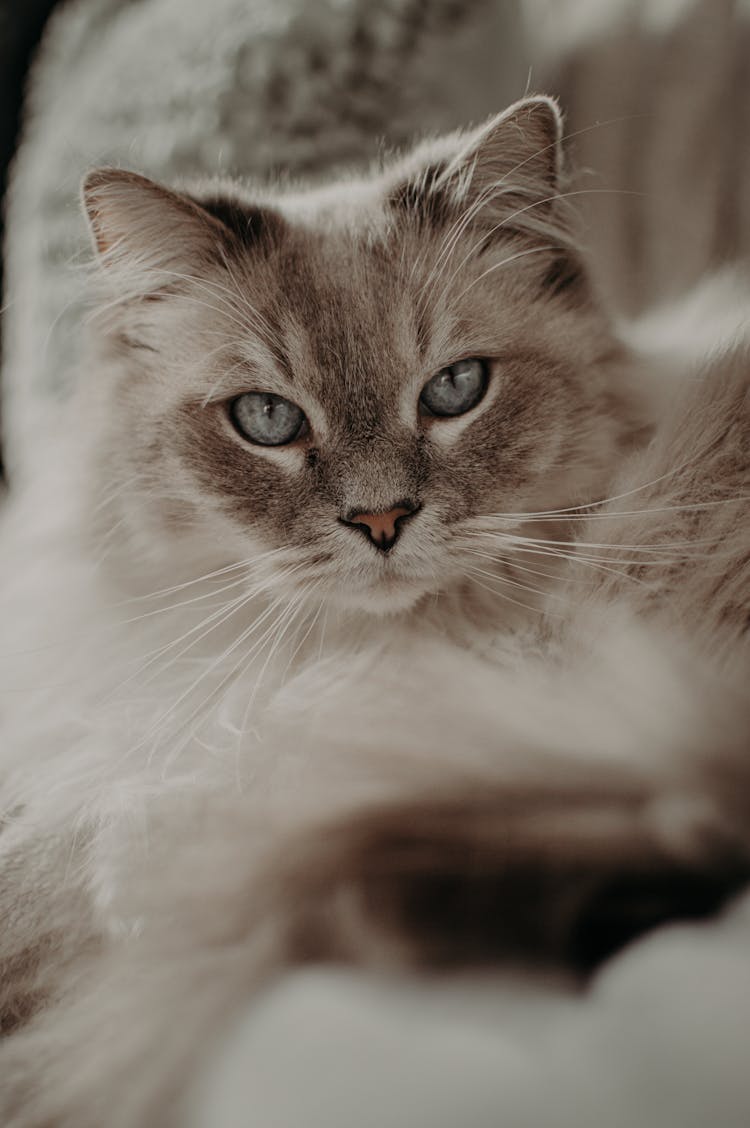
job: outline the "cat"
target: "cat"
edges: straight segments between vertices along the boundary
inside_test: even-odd
[[[97,261],[89,356],[33,488],[5,514],[6,536],[27,563],[9,570],[8,693],[2,761],[2,1018],[9,1035],[0,1050],[0,1110],[15,1128],[179,1123],[181,1090],[196,1056],[249,993],[285,967],[312,961],[443,968],[498,960],[587,971],[632,935],[670,916],[707,914],[747,880],[748,588],[748,351],[741,334],[701,366],[650,351],[647,330],[616,333],[590,279],[566,201],[561,116],[553,99],[533,95],[476,128],[431,140],[355,179],[287,191],[215,180],[174,190],[122,169],[93,170],[82,185]],[[54,583],[40,596],[30,549]],[[116,1016],[120,1039],[105,1038]]]

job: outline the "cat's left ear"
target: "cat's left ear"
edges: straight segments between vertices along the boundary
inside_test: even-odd
[[[454,134],[420,147],[406,162],[407,176],[391,194],[391,203],[437,223],[452,219],[459,210],[470,223],[491,226],[503,217],[513,228],[536,230],[547,228],[559,197],[562,160],[562,117],[555,99],[541,95],[523,99],[471,132]]]
[[[232,240],[232,234],[223,222],[191,198],[171,190],[134,172],[111,167],[90,171],[82,183],[82,199],[95,249],[104,265],[167,280],[168,276],[194,272],[204,261],[219,261]]]

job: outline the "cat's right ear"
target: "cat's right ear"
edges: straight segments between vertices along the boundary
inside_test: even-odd
[[[396,168],[399,179],[388,197],[393,209],[437,227],[454,222],[460,214],[463,228],[469,225],[504,234],[522,231],[549,237],[562,232],[561,214],[562,116],[555,99],[542,95],[524,98],[476,129],[452,134],[421,145]]]
[[[193,273],[201,261],[220,261],[232,240],[232,234],[224,223],[192,199],[133,172],[112,168],[103,168],[89,171],[82,184],[83,204],[96,252],[103,265],[152,276],[163,281],[171,275]]]

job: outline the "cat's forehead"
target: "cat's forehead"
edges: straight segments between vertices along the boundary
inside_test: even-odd
[[[349,390],[360,396],[390,388],[397,380],[400,367],[414,363],[420,352],[420,322],[409,295],[403,262],[399,262],[396,239],[377,231],[364,219],[360,225],[350,222],[321,225],[290,223],[271,257],[260,296],[262,313],[273,329],[273,356],[293,381],[307,380],[323,398]],[[247,272],[252,287],[252,263]]]
[[[293,398],[299,388],[307,389],[331,417],[363,421],[397,402],[405,385],[422,383],[439,369],[470,355],[497,355],[512,337],[522,335],[536,297],[525,288],[522,268],[505,271],[506,247],[495,244],[486,259],[476,245],[477,232],[456,230],[456,216],[415,216],[403,194],[382,184],[369,183],[352,192],[322,190],[295,197],[258,200],[246,205],[248,216],[233,214],[235,229],[243,233],[249,226],[261,235],[238,241],[239,267],[220,279],[221,287],[242,289],[240,304],[248,303],[247,333],[240,342],[241,354],[250,358],[258,388]],[[233,315],[226,324],[227,334],[234,334],[237,323]]]

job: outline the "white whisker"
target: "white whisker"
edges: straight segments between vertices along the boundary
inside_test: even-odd
[[[156,718],[149,727],[133,750],[137,750],[173,716],[178,708],[210,674],[220,666],[224,660],[254,632],[258,629],[284,600],[284,596],[279,596],[254,622],[241,633],[239,637],[220,654],[214,658],[193,683],[185,689],[171,705]],[[219,684],[208,696],[207,701],[226,683],[233,671],[222,679]],[[300,568],[301,564],[288,570],[284,578]],[[191,715],[180,726],[189,722]]]
[[[559,591],[550,590],[546,591],[530,585],[524,584],[517,580],[510,578],[504,573],[484,571],[474,566],[473,570],[475,574],[482,574],[492,578],[501,580],[502,582],[537,595],[544,599],[551,598],[560,600],[565,598]],[[485,553],[473,551],[471,555],[478,558],[498,563],[498,557]]]
[[[487,591],[491,594],[528,611],[541,615],[548,613],[544,609],[527,604],[512,598],[505,593],[490,587],[475,577],[488,574],[478,570],[468,568],[466,573],[472,576],[472,582]],[[493,579],[500,580],[502,583],[501,577],[493,575]]]

